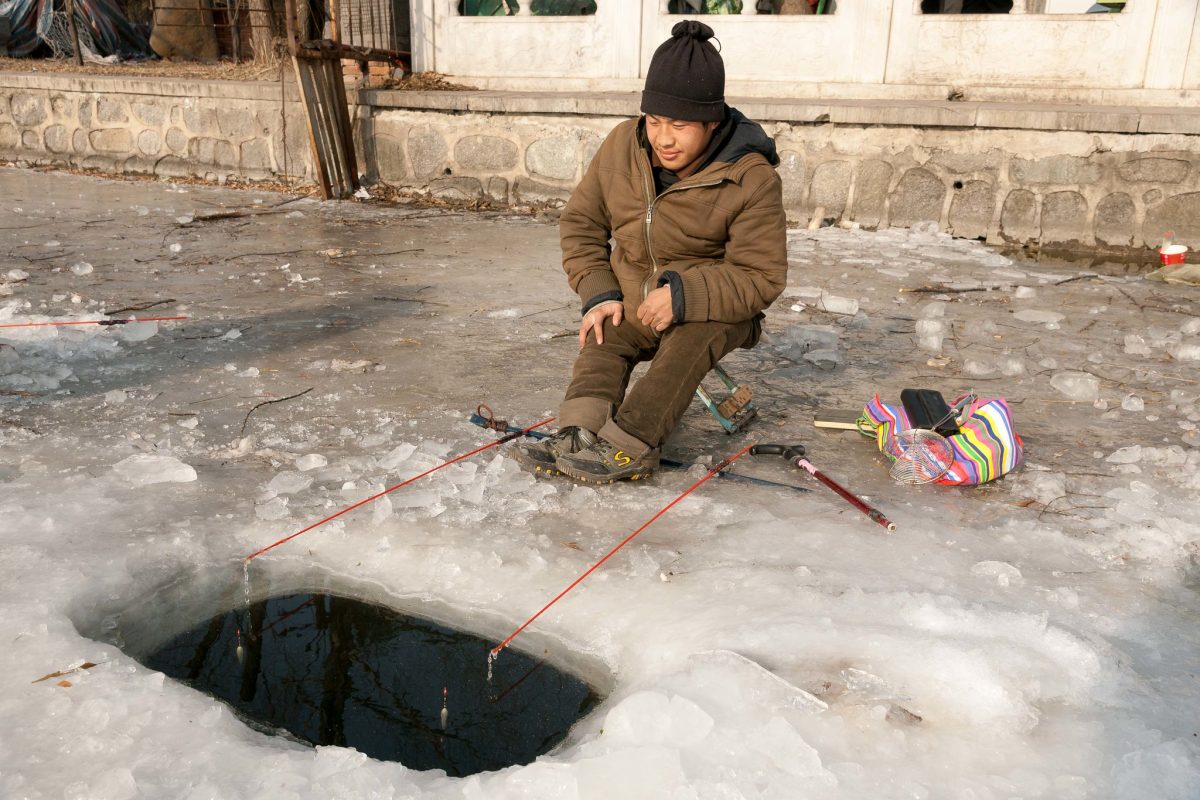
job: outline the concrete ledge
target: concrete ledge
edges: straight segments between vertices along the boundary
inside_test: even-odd
[[[1015,102],[938,101],[909,99],[866,99],[854,100],[730,97],[730,102],[755,120],[801,124],[832,124],[949,128],[982,128],[1110,133],[1197,134],[1200,130],[1200,109]],[[559,115],[598,117],[628,117],[638,115],[639,93],[588,93],[469,91],[411,92],[401,91],[367,90],[354,93],[359,103],[382,109],[405,109],[496,114]]]
[[[188,97],[278,102],[280,98],[280,85],[278,81],[235,81],[187,79],[163,77],[132,77],[116,75],[75,75],[67,73],[30,73],[0,72],[0,88],[15,90],[39,90],[122,95],[141,95],[184,99]],[[297,99],[293,79],[286,82],[289,102]]]
[[[1195,93],[1196,104],[1189,107],[1132,104],[1128,105],[986,100],[945,101],[907,97],[880,98],[768,98],[731,95],[730,101],[754,119],[800,124],[833,124],[952,128],[992,128],[1026,130],[1196,135],[1200,132],[1200,93],[1174,92],[1171,99],[1186,100]],[[593,92],[437,91],[351,90],[351,101],[377,108],[503,114],[626,117],[638,114],[640,92]],[[87,93],[278,102],[281,89],[277,81],[230,81],[143,77],[0,72],[0,87],[16,90],[70,91]],[[297,100],[294,82],[285,82],[286,101]],[[972,94],[987,95],[987,91],[971,90]]]

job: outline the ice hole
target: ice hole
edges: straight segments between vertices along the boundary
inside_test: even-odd
[[[144,665],[226,703],[242,722],[260,733],[314,745],[351,747],[375,759],[396,761],[414,770],[440,769],[455,778],[527,763],[563,744],[572,726],[599,703],[608,673],[589,660],[535,639],[503,649],[489,670],[488,653],[504,636],[463,631],[452,619],[478,627],[478,620],[431,601],[404,601],[350,581],[253,577],[247,589],[240,564],[223,575],[180,579],[126,605],[112,600],[105,609],[81,602],[73,619],[83,635],[115,645]]]

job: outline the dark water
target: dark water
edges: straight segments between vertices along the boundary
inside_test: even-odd
[[[1161,266],[1157,252],[1149,248],[1128,250],[1118,253],[1091,252],[1058,250],[1031,250],[1027,248],[997,247],[998,251],[1013,259],[1017,267],[1036,272],[1072,272],[1085,271],[1107,276],[1138,276],[1147,274]]]
[[[487,679],[487,653],[494,643],[420,618],[343,597],[326,594],[297,594],[272,598],[221,614],[208,622],[176,636],[142,662],[224,701],[259,729],[284,730],[312,744],[349,746],[375,758],[396,761],[416,770],[439,768],[456,777],[529,762],[561,742],[571,725],[593,707],[600,699],[586,683],[536,658],[511,650],[503,651],[494,665],[490,685]],[[444,689],[448,723],[441,727]],[[242,660],[236,655],[240,637]]]

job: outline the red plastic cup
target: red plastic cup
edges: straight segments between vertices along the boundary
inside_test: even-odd
[[[1184,263],[1188,249],[1185,245],[1167,245],[1159,248],[1160,259],[1161,263],[1165,266]]]

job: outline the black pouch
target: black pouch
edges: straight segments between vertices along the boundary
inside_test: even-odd
[[[901,391],[901,399],[906,415],[914,428],[935,430],[940,435],[948,437],[958,433],[959,428],[954,415],[940,392],[929,389],[909,389]]]

